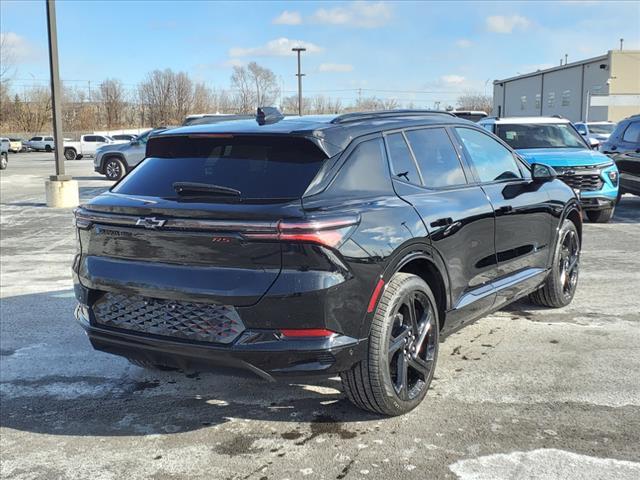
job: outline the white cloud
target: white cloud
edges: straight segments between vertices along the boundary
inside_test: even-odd
[[[465,82],[465,77],[459,75],[451,74],[449,75],[445,75],[441,77],[440,78],[441,81],[446,84],[453,85],[457,85],[461,84]]]
[[[456,41],[455,45],[460,48],[467,48],[472,46],[473,44],[473,42],[467,39],[466,39],[463,38]]]
[[[359,28],[375,28],[380,27],[389,22],[392,16],[392,9],[391,5],[385,2],[375,2],[355,1],[343,6],[326,9],[322,8],[317,10],[311,17],[312,21],[318,23]]]
[[[349,64],[324,63],[323,63],[319,65],[318,70],[321,72],[335,72],[339,73],[350,72],[354,69],[353,65]]]
[[[13,63],[15,64],[26,63],[40,60],[42,56],[42,52],[37,49],[27,40],[23,37],[13,32],[0,33],[0,42],[2,53],[2,63]]]
[[[290,50],[294,47],[301,47],[306,48],[307,53],[316,53],[322,51],[323,49],[313,43],[281,37],[270,41],[264,45],[256,47],[250,47],[246,48],[240,47],[234,47],[229,50],[229,56],[234,57],[242,57],[251,56],[255,57],[268,56],[287,56],[295,54]]]
[[[486,26],[489,31],[497,33],[506,33],[504,34],[512,33],[514,29],[527,29],[531,24],[530,20],[525,17],[515,14],[517,15],[505,16],[499,15],[486,17]]]
[[[293,11],[289,11],[285,10],[277,17],[272,21],[273,24],[292,25],[298,25],[302,24],[302,18],[299,12]]]

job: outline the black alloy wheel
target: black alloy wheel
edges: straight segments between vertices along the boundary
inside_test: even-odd
[[[396,273],[389,282],[381,296],[372,321],[369,337],[369,350],[366,360],[358,363],[350,370],[341,374],[346,396],[359,408],[386,415],[400,415],[411,411],[424,399],[434,374],[439,344],[439,318],[437,306],[434,296],[428,284],[421,278],[415,275],[406,273]]]
[[[555,308],[563,307],[571,303],[577,288],[579,274],[580,252],[580,238],[575,224],[568,219],[563,222],[558,234],[558,239],[554,253],[553,263],[549,273],[541,287],[528,297],[534,304]]]

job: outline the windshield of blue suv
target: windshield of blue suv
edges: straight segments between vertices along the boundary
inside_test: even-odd
[[[581,136],[569,123],[527,124],[496,124],[496,134],[513,148],[518,149],[561,148],[577,148],[586,149],[588,148]]]

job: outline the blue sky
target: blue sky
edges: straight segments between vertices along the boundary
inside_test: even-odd
[[[150,70],[168,68],[188,72],[193,78],[218,88],[228,88],[232,65],[254,61],[272,69],[281,80],[287,95],[295,92],[295,58],[289,53],[292,45],[302,44],[308,48],[303,60],[305,94],[338,97],[349,104],[359,93],[416,102],[416,106],[431,107],[435,101],[452,104],[463,91],[491,91],[491,80],[556,65],[566,52],[570,62],[616,49],[622,36],[628,49],[640,49],[640,1],[477,2],[304,2],[110,1],[57,0],[57,8],[61,77],[69,84],[83,89],[108,77],[118,78],[131,90]],[[45,2],[1,0],[0,5],[0,28],[15,59],[14,88],[36,83],[46,83],[48,77]]]

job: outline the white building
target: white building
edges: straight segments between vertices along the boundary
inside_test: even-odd
[[[513,77],[494,81],[493,108],[493,115],[501,117],[514,116],[544,116],[561,115],[574,122],[588,120],[592,121],[607,120],[616,122],[630,115],[640,113],[640,51],[620,50],[609,52],[605,55]]]

